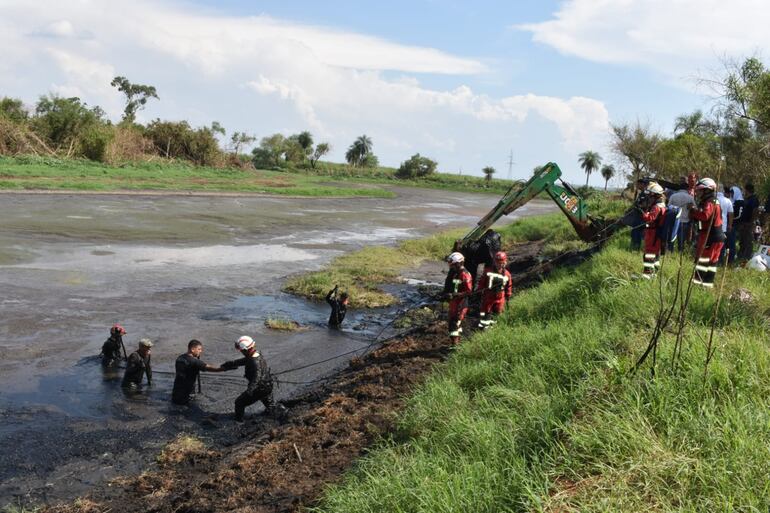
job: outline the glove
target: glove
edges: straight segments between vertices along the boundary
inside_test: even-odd
[[[221,365],[221,368],[225,370],[232,370],[237,368],[237,364],[233,361],[227,361]]]

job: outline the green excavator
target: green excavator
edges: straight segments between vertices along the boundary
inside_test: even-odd
[[[554,163],[549,163],[540,168],[524,185],[514,184],[491,211],[478,221],[477,226],[455,243],[455,250],[464,254],[466,261],[466,267],[475,278],[475,270],[479,264],[491,264],[494,253],[500,250],[500,236],[490,228],[501,216],[508,215],[542,193],[547,194],[567,217],[580,238],[587,242],[599,242],[608,238],[616,231],[629,223],[623,220],[608,221],[600,217],[594,217],[589,214],[586,203],[573,187],[561,179],[562,170]]]

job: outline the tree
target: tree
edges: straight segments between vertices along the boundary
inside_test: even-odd
[[[608,181],[614,177],[616,172],[614,166],[610,164],[605,164],[601,169],[600,173],[605,180],[605,186],[604,190],[607,191]]]
[[[487,182],[491,181],[492,177],[496,172],[495,168],[491,166],[487,166],[482,169],[482,171],[484,174]]]
[[[297,135],[297,141],[299,144],[305,151],[308,155],[312,151],[312,147],[314,142],[311,134],[307,131],[304,131]]]
[[[3,117],[15,123],[20,123],[26,121],[29,115],[28,111],[25,109],[21,100],[8,97],[3,97],[0,101],[0,117]]]
[[[316,147],[309,159],[310,160],[311,168],[315,169],[315,165],[324,155],[328,154],[331,149],[330,143],[319,143]]]
[[[213,133],[217,133],[222,136],[226,136],[226,131],[224,127],[217,121],[213,121],[210,129]]]
[[[286,139],[282,134],[276,133],[271,136],[262,138],[258,147],[252,150],[252,160],[256,168],[271,168],[280,166],[285,151]]]
[[[634,182],[644,174],[651,174],[659,167],[658,150],[662,142],[662,138],[657,133],[653,133],[648,126],[643,126],[637,121],[635,125],[611,125],[613,138],[612,149],[615,154],[627,160],[631,170],[630,176]]]
[[[358,137],[348,149],[345,156],[347,162],[353,166],[360,166],[364,164],[367,156],[371,153],[373,144],[371,139],[366,134]]]
[[[36,105],[35,114],[33,125],[35,132],[50,142],[53,147],[61,148],[69,145],[68,155],[77,141],[87,130],[104,123],[104,112],[99,106],[90,108],[77,97],[63,98],[56,95],[41,96]]]
[[[417,153],[401,164],[396,173],[396,177],[405,179],[425,177],[435,172],[438,163]]]
[[[257,138],[244,132],[240,132],[236,131],[231,136],[231,146],[235,155],[239,155],[242,147],[253,143]]]
[[[598,169],[602,161],[602,157],[598,153],[589,150],[582,153],[579,156],[578,162],[579,162],[581,167],[585,172],[587,177],[585,186],[588,187],[590,175],[594,170]]]
[[[121,92],[123,92],[126,98],[126,106],[124,110],[123,122],[132,124],[135,120],[136,114],[139,110],[143,109],[149,99],[153,98],[159,99],[155,87],[153,86],[132,83],[126,78],[122,76],[115,76],[111,82],[111,86],[115,87]]]

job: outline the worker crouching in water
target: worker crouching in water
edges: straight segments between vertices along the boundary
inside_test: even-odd
[[[449,300],[449,312],[448,323],[449,335],[451,342],[455,345],[459,343],[460,336],[462,332],[462,322],[466,315],[468,310],[468,305],[467,298],[472,292],[472,279],[470,274],[464,267],[464,256],[458,252],[454,252],[448,257],[449,268],[444,287],[444,294]]]
[[[138,349],[128,356],[126,369],[121,386],[127,391],[138,391],[141,387],[145,374],[147,378],[147,385],[152,387],[151,349],[153,345],[152,341],[148,338],[144,338],[139,341]]]
[[[643,277],[647,279],[652,279],[656,274],[660,266],[660,258],[663,241],[660,236],[660,230],[665,222],[666,208],[664,192],[663,188],[656,182],[650,182],[645,191],[646,195],[645,204],[643,204],[642,220],[645,224],[644,236]]]
[[[495,254],[493,266],[485,266],[484,271],[477,287],[482,293],[480,312],[479,327],[485,329],[495,323],[494,316],[501,314],[503,312],[505,305],[512,295],[512,280],[510,272],[506,268],[507,260],[507,256],[505,252],[501,251]]]
[[[335,284],[335,287],[327,294],[326,299],[331,308],[330,318],[329,316],[328,326],[336,329],[340,329],[345,317],[349,299],[348,294],[344,292],[338,295],[339,286]]]
[[[270,371],[264,358],[256,349],[254,340],[248,336],[241,336],[235,344],[235,348],[244,356],[240,359],[226,362],[222,365],[223,369],[230,370],[243,366],[245,370],[244,375],[248,382],[247,389],[235,399],[235,421],[243,422],[246,407],[259,401],[263,403],[265,412],[281,420],[286,415],[287,411],[285,407],[273,400],[273,381]]]
[[[110,330],[110,335],[103,345],[101,351],[102,364],[106,367],[114,367],[124,356],[121,352],[121,350],[125,351],[122,340],[122,336],[126,334],[126,330],[119,324],[114,324]]]
[[[690,219],[699,223],[699,232],[695,256],[696,260],[695,273],[693,277],[693,283],[709,288],[713,288],[715,279],[719,257],[726,238],[723,228],[721,208],[716,197],[716,183],[710,177],[699,180],[695,188],[696,196],[696,206],[690,208]]]

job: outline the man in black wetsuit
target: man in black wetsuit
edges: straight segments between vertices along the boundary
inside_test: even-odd
[[[122,336],[126,334],[126,330],[119,324],[114,324],[110,330],[110,336],[104,343],[101,350],[102,364],[106,367],[111,367],[116,365],[122,358],[121,350],[123,346]]]
[[[195,386],[196,381],[201,371],[208,372],[221,372],[227,370],[222,367],[217,367],[207,364],[199,359],[203,351],[203,345],[200,341],[193,339],[188,344],[188,351],[177,358],[175,364],[175,378],[172,393],[172,403],[179,405],[186,405],[190,402]]]
[[[235,344],[235,348],[244,356],[240,359],[226,362],[221,366],[225,370],[230,370],[241,366],[245,368],[245,377],[248,382],[247,389],[235,399],[235,419],[238,423],[243,421],[246,407],[260,400],[264,404],[266,413],[282,418],[286,413],[286,408],[279,403],[275,403],[273,397],[273,380],[269,369],[264,358],[256,349],[254,340],[248,336],[241,336]]]
[[[329,327],[336,328],[340,328],[346,314],[347,306],[349,301],[348,294],[344,292],[337,296],[339,286],[337,285],[326,295],[326,300],[332,309],[328,323]]]
[[[146,374],[147,378],[147,385],[152,387],[151,350],[153,343],[149,338],[144,338],[139,341],[138,349],[129,355],[125,372],[121,386],[127,390],[137,390],[141,388],[144,375]]]

